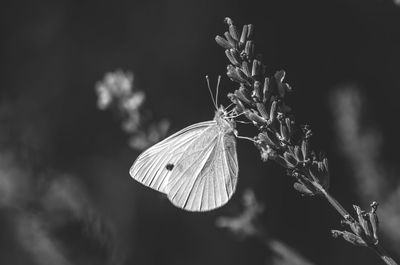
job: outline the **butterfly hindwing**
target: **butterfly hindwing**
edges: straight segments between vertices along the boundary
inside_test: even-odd
[[[238,171],[238,162],[236,148],[236,138],[231,135],[226,135],[223,140],[224,141],[223,145],[225,164],[229,172],[230,179],[226,179],[225,181],[228,193],[232,194],[234,193],[237,181]]]
[[[189,211],[205,211],[217,208],[225,204],[230,198],[234,192],[236,187],[238,171],[236,149],[236,142],[234,136],[221,130],[217,124],[209,128],[194,141],[191,144],[177,163],[168,181],[167,190],[168,197],[174,205]]]
[[[238,165],[234,132],[235,125],[226,115],[223,109],[218,109],[213,120],[199,123],[189,126],[174,134],[143,152],[133,164],[130,170],[130,175],[136,180],[149,187],[166,194],[171,202],[178,207],[190,211],[208,211],[219,207],[227,203],[235,191],[238,174]]]
[[[151,188],[159,191],[165,193],[169,177],[175,170],[167,170],[166,166],[171,165],[175,166],[187,149],[203,132],[215,124],[214,120],[195,124],[187,127],[170,136],[162,141],[149,148],[140,155],[133,164],[130,170],[130,174],[134,179]]]

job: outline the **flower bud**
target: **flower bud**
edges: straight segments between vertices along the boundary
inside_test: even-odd
[[[246,25],[244,25],[242,31],[239,43],[239,47],[242,48],[245,44],[247,40],[247,38],[248,26]]]
[[[236,95],[232,93],[228,93],[228,97],[231,101],[231,102],[235,104],[235,112],[238,114],[243,113],[246,108],[245,107],[242,102],[238,99]]]
[[[257,114],[253,111],[252,111],[248,114],[248,118],[253,121],[253,123],[260,125],[266,125],[268,124],[267,120]]]
[[[302,143],[301,148],[304,160],[307,160],[309,157],[309,140],[308,138],[304,138],[302,141]]]
[[[336,238],[341,236],[341,237],[350,243],[356,246],[361,246],[365,247],[368,246],[366,242],[360,237],[355,235],[355,234],[345,231],[332,230],[332,236]]]
[[[234,49],[226,49],[225,52],[226,55],[229,60],[232,64],[236,66],[240,66],[240,62],[233,56],[232,51],[232,50],[236,50]]]
[[[265,103],[269,100],[270,96],[269,89],[269,79],[267,76],[264,81],[263,94],[263,100],[262,98],[263,103]]]
[[[236,79],[237,79],[234,66],[232,65],[228,65],[227,68],[227,75],[232,81],[236,81],[237,83]]]
[[[235,90],[235,94],[237,98],[241,100],[243,102],[249,105],[251,105],[253,104],[251,99],[248,95],[248,94],[247,90],[243,87],[241,87],[237,90]]]
[[[253,85],[254,90],[253,91],[253,100],[256,102],[261,102],[261,91],[260,93],[261,82],[259,81],[255,81]]]
[[[362,238],[365,238],[365,232],[360,224],[356,221],[352,222],[350,222],[350,227],[353,232],[358,236]]]
[[[239,34],[235,25],[231,24],[229,26],[229,32],[233,39],[237,41],[239,41]]]
[[[260,61],[255,59],[254,61],[253,59],[252,70],[252,77],[254,77],[260,75],[260,69],[261,63]]]
[[[247,25],[248,29],[247,34],[247,39],[251,39],[253,34],[254,29],[254,25],[250,24]]]
[[[232,19],[228,17],[227,16],[224,20],[224,21],[229,27],[229,32],[233,39],[237,41],[239,40],[238,33],[235,26],[234,25]]]
[[[224,18],[224,23],[228,25],[228,26],[232,24],[233,24],[233,22],[231,18],[227,17]]]
[[[353,205],[353,207],[355,210],[357,214],[359,223],[363,229],[365,234],[368,238],[372,235],[371,234],[368,224],[368,223],[366,219],[364,219],[364,211],[362,211],[360,207],[356,205]]]
[[[250,85],[250,82],[249,82],[247,77],[239,67],[236,67],[235,70],[240,79],[243,80],[241,83],[246,83],[244,84]]]
[[[374,201],[371,205],[372,209],[371,210],[368,214],[372,229],[373,236],[376,241],[378,241],[378,227],[379,223],[377,213],[376,215],[377,205],[379,205],[375,202]]]
[[[251,77],[251,74],[248,63],[247,61],[242,61],[242,70],[247,77]]]
[[[286,162],[287,167],[291,169],[295,168],[297,164],[297,161],[293,155],[288,152],[286,152],[282,155],[284,155],[284,158]]]
[[[293,186],[294,188],[295,189],[303,195],[309,196],[313,196],[314,194],[313,192],[309,190],[306,186],[298,182],[295,182]]]
[[[225,32],[224,35],[226,39],[229,43],[231,46],[231,48],[236,48],[236,46],[237,42],[233,39],[229,32]]]
[[[329,172],[328,161],[329,160],[325,157],[324,156],[322,163],[323,161],[324,169],[326,172]]]
[[[283,98],[284,97],[286,92],[285,87],[282,83],[283,80],[285,76],[285,71],[283,70],[279,70],[281,71],[277,71],[274,76],[276,80],[278,93],[281,98]]]
[[[273,101],[271,105],[270,112],[270,117],[269,119],[270,123],[274,122],[276,117],[277,101]]]
[[[239,62],[240,63],[236,66],[241,66],[240,61],[241,63],[242,58],[241,58],[239,53],[237,49],[230,49],[231,54],[235,59],[235,60]]]
[[[267,160],[271,159],[275,160],[277,156],[277,152],[274,150],[268,145],[265,147],[267,148],[261,147],[260,152],[261,150],[261,157],[264,162],[269,161]]]
[[[259,111],[262,117],[266,120],[270,119],[269,118],[269,115],[264,104],[265,103],[258,102],[260,103],[256,103],[257,110]]]
[[[217,43],[218,44],[225,49],[228,49],[233,48],[229,42],[225,39],[222,37],[218,35],[215,38],[215,39]]]
[[[286,126],[288,129],[290,135],[293,131],[293,125],[294,125],[292,121],[289,117],[287,117],[286,116],[285,121]]]
[[[304,160],[301,152],[301,148],[297,145],[295,145],[294,148],[294,152],[296,159],[300,162],[302,162]]]
[[[280,143],[279,141],[275,136],[271,134],[271,135],[266,131],[264,132],[259,134],[258,137],[262,142],[270,146],[280,147]]]
[[[248,59],[251,60],[253,57],[254,48],[254,44],[253,41],[249,40],[246,43],[244,51]]]
[[[290,139],[290,135],[286,126],[282,120],[280,118],[279,122],[280,120],[280,133],[284,141],[285,140],[287,143]]]
[[[286,73],[285,72],[284,70],[281,70],[277,71],[274,75],[274,76],[277,82],[282,82],[284,78]]]
[[[237,67],[236,68],[232,65],[228,65],[227,68],[227,76],[233,81],[240,83],[244,83],[248,84],[247,78],[241,70]]]

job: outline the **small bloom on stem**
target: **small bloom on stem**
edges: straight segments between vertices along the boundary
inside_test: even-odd
[[[370,206],[371,206],[371,209],[369,213],[368,211],[368,214],[371,225],[373,231],[373,235],[375,240],[378,241],[378,233],[377,235],[379,220],[378,222],[378,217],[376,213],[377,207],[378,207],[378,203],[374,201]]]
[[[367,245],[365,241],[360,237],[352,233],[345,231],[332,230],[332,236],[336,238],[341,237],[350,243],[356,246],[361,246],[366,247]]]
[[[232,20],[228,17],[225,18],[225,22],[229,27],[229,32],[233,39],[237,41],[239,40],[239,34],[235,25],[234,25]]]
[[[222,37],[218,35],[215,38],[215,39],[217,43],[218,44],[225,49],[228,49],[233,48],[235,47],[231,45],[227,40]]]
[[[245,44],[248,38],[247,39],[248,26],[246,25],[244,25],[242,31],[242,32],[239,43],[239,47],[242,48],[243,48],[243,47]]]
[[[376,211],[376,207],[377,203],[374,202],[371,210],[369,213],[365,213],[359,206],[353,205],[358,217],[358,221],[351,218],[342,221],[343,224],[347,224],[351,229],[353,233],[346,231],[341,232],[333,229],[333,236],[337,237],[337,235],[342,235],[342,237],[351,243],[358,246],[373,246],[378,244],[377,228],[377,223],[375,218],[371,219],[371,215],[374,215]],[[347,235],[345,238],[343,235]],[[372,228],[372,233],[370,232]]]
[[[315,194],[310,190],[303,184],[299,182],[295,182],[293,186],[297,191],[301,193],[301,195],[306,196],[312,196]]]
[[[226,49],[225,52],[226,55],[229,60],[232,64],[236,66],[240,66],[241,65],[240,62],[240,56],[238,59],[235,55],[234,57],[233,51],[237,51],[234,49]]]
[[[229,32],[225,32],[224,35],[226,39],[229,43],[232,48],[236,48],[237,43],[232,37]]]

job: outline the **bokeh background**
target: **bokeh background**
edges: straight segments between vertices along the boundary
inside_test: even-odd
[[[116,111],[99,109],[95,87],[105,74],[120,69],[134,74],[133,89],[144,93],[146,97],[141,110],[148,122],[168,120],[170,134],[192,123],[212,119],[214,111],[204,77],[208,73],[214,85],[218,75],[222,75],[220,102],[227,104],[226,94],[237,86],[225,77],[227,60],[222,49],[214,42],[214,36],[227,30],[222,20],[229,15],[237,25],[254,23],[257,52],[261,53],[270,73],[283,68],[287,73],[286,81],[295,89],[289,99],[298,123],[309,123],[313,129],[313,148],[328,153],[331,178],[330,192],[350,211],[353,203],[368,209],[370,201],[380,201],[381,235],[383,245],[395,258],[400,259],[400,195],[398,147],[400,143],[399,119],[400,5],[390,0],[284,1],[187,1],[68,1],[9,1],[0,8],[0,57],[1,75],[0,98],[0,264],[150,264],[294,264],[271,257],[273,253],[255,236],[237,236],[228,229],[220,229],[215,221],[222,216],[238,216],[242,211],[242,193],[250,188],[264,208],[258,219],[266,231],[265,240],[274,239],[288,246],[312,264],[379,264],[380,259],[367,249],[356,247],[330,236],[330,229],[341,229],[339,215],[321,198],[303,198],[292,188],[293,182],[277,164],[261,162],[258,151],[247,141],[237,141],[240,172],[237,192],[226,206],[208,213],[188,213],[173,207],[166,198],[132,180],[127,171],[140,152],[129,145],[130,136],[121,124],[124,118]],[[253,131],[244,126],[239,132],[243,135],[252,136]]]

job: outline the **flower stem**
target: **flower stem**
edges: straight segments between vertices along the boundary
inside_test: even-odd
[[[225,49],[225,53],[230,63],[227,67],[227,76],[240,86],[233,92],[227,95],[235,106],[235,112],[239,115],[243,115],[260,131],[253,140],[260,153],[262,161],[272,160],[287,169],[287,174],[296,178],[295,189],[305,195],[323,195],[343,218],[346,224],[350,226],[352,232],[343,232],[339,231],[338,235],[342,235],[345,240],[355,245],[373,248],[386,264],[397,264],[378,244],[377,230],[378,224],[376,211],[377,203],[371,204],[371,211],[365,213],[358,205],[353,205],[357,213],[357,219],[353,218],[341,204],[326,191],[329,184],[329,178],[328,159],[323,155],[317,156],[310,146],[310,139],[312,132],[309,125],[301,126],[300,142],[297,140],[294,115],[284,100],[286,94],[292,91],[292,87],[284,81],[285,71],[281,70],[276,72],[273,76],[267,76],[266,67],[262,62],[259,56],[254,56],[253,25],[244,25],[240,39],[231,18],[226,18],[225,23],[229,26],[229,30],[224,33],[225,38],[217,35],[216,42]],[[373,230],[372,235],[369,228]]]
[[[338,201],[329,194],[322,186],[317,183],[313,183],[315,187],[316,188],[323,194],[328,201],[338,212],[345,220],[354,220],[351,216]],[[393,258],[391,258],[381,245],[377,244],[369,244],[369,248],[370,248],[388,265],[397,265]]]
[[[373,249],[376,254],[388,265],[397,265],[393,258],[391,258],[383,248],[383,247],[378,244],[377,245],[373,245],[369,247],[372,249]]]
[[[319,184],[314,182],[313,184],[325,197],[328,201],[338,212],[345,220],[351,219],[352,218],[351,216],[339,202],[333,197]]]

